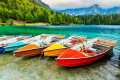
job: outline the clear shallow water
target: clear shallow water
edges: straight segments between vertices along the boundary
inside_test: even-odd
[[[59,66],[57,65],[55,70],[50,80],[119,80],[120,78],[120,62],[118,58],[120,54],[120,45],[115,47],[114,46],[113,53],[110,53],[100,60],[94,63],[84,66],[80,67],[70,68]],[[49,34],[59,34],[66,35],[66,37],[70,36],[71,35],[86,35],[88,39],[89,38],[92,38],[101,37],[116,40],[119,42],[120,42],[120,25],[103,25],[99,26],[93,25],[77,25],[73,26],[20,26],[18,27],[0,26],[0,35],[15,35],[26,34],[30,35]],[[14,80],[14,79],[19,77],[22,75],[34,66],[37,61],[37,59],[40,57],[38,56],[31,58],[14,58],[12,65],[6,70],[4,72],[0,73],[0,80]],[[55,58],[53,57],[42,57],[37,67],[35,68],[28,74],[22,78],[20,79],[25,80],[46,80],[46,79],[50,74],[54,66],[55,62]],[[6,67],[9,63],[12,57],[12,53],[11,52],[7,52],[9,53],[6,53],[1,56],[0,57],[0,70],[1,70]]]

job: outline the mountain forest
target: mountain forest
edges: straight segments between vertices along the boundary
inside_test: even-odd
[[[42,22],[50,23],[51,24],[56,25],[63,24],[67,24],[65,25],[73,23],[74,24],[78,24],[78,20],[77,18],[70,15],[63,14],[61,13],[55,12],[48,8],[46,8],[46,4],[44,4],[44,6],[38,3],[36,4],[37,3],[33,1],[35,0],[0,0],[0,18],[3,23],[5,23],[7,19],[9,19],[20,20],[25,21],[29,23]]]
[[[53,12],[55,11],[51,10],[49,6],[41,1],[42,0],[0,0],[0,22],[5,23],[6,23],[6,21],[10,19],[22,21],[26,21],[28,23],[32,23],[43,22],[48,23],[52,25],[71,25],[75,24],[80,25],[99,25],[99,24],[103,25],[107,25],[111,24],[120,25],[120,14],[115,14],[103,15],[97,14],[99,15],[87,15],[79,16],[81,15],[77,16],[72,16],[68,14],[57,12]]]
[[[81,15],[75,17],[79,19],[77,20],[81,23],[78,24],[91,25],[120,25],[120,14],[116,14],[102,15],[99,14],[95,15],[87,15],[79,16]]]

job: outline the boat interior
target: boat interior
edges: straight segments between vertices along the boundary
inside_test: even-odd
[[[21,41],[28,44],[29,44],[36,41],[41,40],[49,36],[48,34],[42,34],[37,36],[24,40]]]
[[[100,51],[111,48],[118,42],[115,40],[113,40],[101,38],[96,38],[94,39],[93,39],[83,43],[84,44],[81,43],[76,46],[71,48],[72,49],[76,50],[80,52],[81,52],[82,49],[84,49],[84,45],[86,49],[89,50],[93,51],[94,53],[98,54],[100,53]],[[89,55],[84,54],[87,56]],[[96,54],[94,54],[94,55],[95,55]]]
[[[0,41],[6,40],[14,37],[15,36],[3,36],[5,37],[0,37]]]
[[[77,44],[81,42],[81,38],[83,41],[87,38],[84,37],[76,36],[71,36],[71,37],[64,39],[54,44],[59,44],[68,48],[73,46],[73,45]]]
[[[21,41],[26,39],[30,37],[28,36],[24,36],[16,39],[18,40],[16,41]]]
[[[17,50],[16,52],[30,50],[31,49],[44,48],[45,48],[52,44],[53,42],[61,40],[63,38],[57,37],[56,36],[58,35],[50,35],[42,34],[44,35],[39,36],[41,35],[37,36],[37,38],[36,39],[39,39],[35,41],[33,41],[33,39],[36,40],[34,39],[33,37],[32,40],[32,42],[24,47]],[[29,41],[28,39],[27,41]],[[40,39],[40,37],[41,37],[41,38]],[[31,40],[31,39],[30,38],[30,40]]]
[[[1,41],[0,46],[4,46],[2,47],[7,46],[14,43],[22,40],[25,39],[29,38],[31,36],[20,36],[16,37],[13,37],[9,39]]]
[[[42,48],[47,47],[56,42],[62,39],[64,39],[64,37],[63,36],[53,35],[45,35],[43,36],[42,34],[42,37],[45,37],[40,40],[35,41],[29,44],[34,44],[41,47]]]
[[[60,36],[56,35],[54,36],[50,38],[49,37],[49,42],[47,38],[47,40],[48,42],[44,42],[43,40],[43,43],[41,45],[41,47],[46,47],[52,45],[50,44],[54,44],[54,43],[59,41],[65,38],[64,36]]]

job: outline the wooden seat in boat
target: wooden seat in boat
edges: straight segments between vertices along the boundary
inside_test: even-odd
[[[92,48],[98,50],[96,51],[100,51],[110,46],[103,45],[96,43],[94,43],[92,47]]]
[[[45,37],[45,38],[49,36],[50,35],[44,34],[42,34],[41,37]]]
[[[17,39],[19,41],[27,39],[27,37],[21,37]]]
[[[96,43],[108,46],[114,46],[114,44],[112,44],[104,42],[97,41]]]

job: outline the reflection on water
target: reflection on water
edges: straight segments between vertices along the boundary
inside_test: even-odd
[[[120,52],[120,45],[114,47],[113,52],[110,53],[104,57],[100,60],[96,62],[85,66],[70,68],[64,67],[57,65],[55,70],[50,80],[120,80],[120,62],[119,58]],[[112,25],[104,26],[90,26],[83,25],[81,26],[29,26],[23,27],[25,26],[15,27],[0,27],[0,34],[3,35],[14,35],[27,34],[32,35],[36,34],[36,35],[45,33],[50,34],[59,34],[66,35],[67,37],[74,34],[77,35],[87,35],[87,38],[91,38],[100,37],[117,40],[119,43],[120,41],[120,26],[110,26]],[[25,73],[33,67],[36,63],[39,57],[40,56],[35,56],[37,57],[27,58],[16,58],[15,56],[12,64],[8,69],[3,72],[0,73],[0,80],[14,80],[14,79],[19,77]],[[42,57],[39,63],[30,73],[20,79],[23,80],[46,80],[46,78],[50,75],[53,68],[56,62],[54,57]],[[11,52],[7,52],[1,56],[0,57],[0,71],[6,67],[7,66],[8,66],[12,57],[12,53]]]

